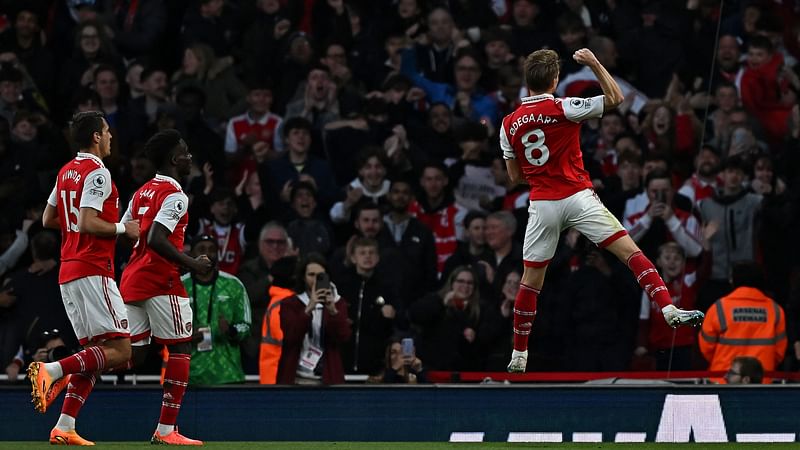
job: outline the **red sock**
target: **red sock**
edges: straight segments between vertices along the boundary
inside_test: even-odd
[[[530,334],[536,310],[537,298],[540,291],[520,283],[520,288],[516,296],[513,310],[514,314],[514,350],[521,351],[526,351],[528,347],[528,338]]]
[[[159,423],[165,425],[175,425],[184,393],[188,384],[190,365],[190,355],[186,354],[170,354],[167,364],[164,379],[163,388],[164,392],[163,396],[161,412]]]
[[[80,373],[72,374],[68,384],[62,408],[61,413],[72,417],[77,418],[79,412],[92,390],[96,382],[97,373],[92,372],[90,373]]]
[[[640,252],[636,252],[628,258],[627,264],[634,274],[639,284],[651,300],[656,302],[661,308],[672,304],[672,299],[662,279],[650,260]]]
[[[106,358],[102,348],[97,346],[90,346],[79,352],[59,361],[64,375],[82,373],[93,373],[105,369]]]

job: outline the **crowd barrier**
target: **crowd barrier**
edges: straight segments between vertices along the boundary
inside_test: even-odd
[[[423,386],[379,386],[289,387],[248,385],[214,388],[189,388],[178,423],[186,435],[210,441],[503,441],[526,442],[796,442],[800,424],[800,390],[792,385],[749,386],[671,385],[602,385],[504,384],[439,384]],[[157,385],[115,386],[99,385],[81,413],[78,430],[86,437],[98,441],[146,441],[154,430],[161,402],[161,391]],[[28,388],[22,386],[0,388],[0,440],[45,440],[59,413],[60,401],[44,415],[33,412]]]

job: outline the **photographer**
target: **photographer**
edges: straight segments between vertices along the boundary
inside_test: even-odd
[[[348,323],[347,304],[337,293],[335,285],[331,284],[327,272],[327,263],[321,255],[312,253],[304,257],[299,265],[296,280],[298,285],[295,290],[298,294],[283,301],[280,313],[281,328],[284,334],[282,351],[279,363],[277,379],[278,384],[328,385],[344,383],[344,372],[340,349],[351,337],[351,330]]]

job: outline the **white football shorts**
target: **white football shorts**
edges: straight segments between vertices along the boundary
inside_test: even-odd
[[[146,345],[150,343],[151,335],[155,342],[162,344],[171,344],[190,341],[192,336],[192,327],[193,315],[189,298],[175,295],[160,295],[149,299],[126,304],[131,324],[131,337],[133,345]]]
[[[91,342],[101,342],[107,339],[126,337],[130,336],[127,311],[116,284],[113,279],[105,276],[95,275],[77,279],[60,285],[63,304],[81,346]]]
[[[611,212],[605,207],[592,189],[585,189],[563,199],[557,200],[534,200],[529,202],[529,217],[524,240],[523,257],[525,266],[534,267],[544,267],[549,263],[555,253],[561,232],[569,228],[574,228],[594,243],[601,247],[605,247],[627,234],[625,229]]]

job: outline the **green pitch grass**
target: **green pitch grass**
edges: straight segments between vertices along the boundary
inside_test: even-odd
[[[592,449],[632,449],[671,450],[704,449],[721,450],[745,448],[754,450],[767,448],[771,450],[786,449],[797,449],[797,443],[774,444],[750,443],[697,444],[693,443],[686,444],[626,443],[597,443],[591,444],[581,443],[462,443],[407,442],[206,442],[203,449],[270,449],[313,450],[422,450],[452,449],[467,450],[522,449],[556,449],[569,448]],[[98,442],[96,447],[118,450],[154,448],[148,442]],[[17,442],[0,442],[0,449],[53,449],[48,443]]]

